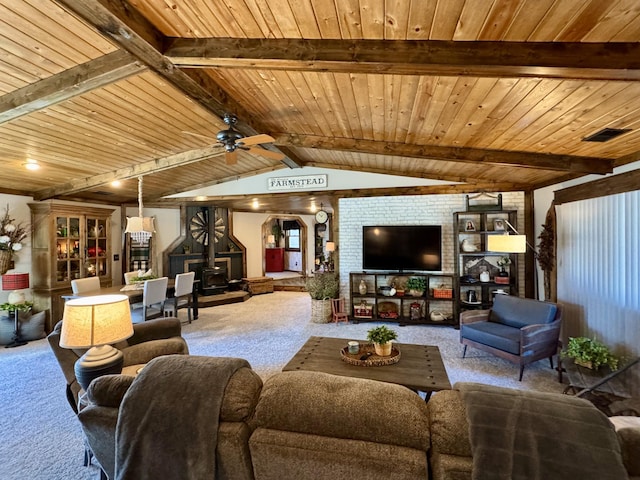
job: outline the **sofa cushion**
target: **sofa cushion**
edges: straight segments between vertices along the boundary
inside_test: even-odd
[[[469,426],[466,415],[466,409],[459,391],[449,390],[444,390],[435,393],[428,402],[428,409],[432,451],[455,456],[471,458],[472,454],[469,438]]]
[[[476,322],[461,326],[461,337],[473,341],[499,349],[516,355],[520,355],[520,329],[502,324],[488,321],[490,322]]]
[[[429,446],[429,431],[426,404],[417,394],[403,386],[371,380],[338,376],[319,372],[295,371],[276,374],[266,381],[256,409],[256,419],[258,427],[332,437],[365,441],[403,446],[427,451]]]
[[[230,378],[225,389],[220,412],[220,420],[228,422],[245,422],[252,418],[262,387],[262,381],[258,374],[250,368],[245,367],[237,370]]]
[[[557,306],[552,303],[506,295],[497,295],[494,301],[489,318],[490,322],[500,323],[512,327],[519,329],[529,325],[551,323],[555,318],[557,310]]]
[[[385,443],[339,438],[271,429],[258,428],[254,432],[249,441],[255,479],[260,480],[305,479],[321,480],[374,479],[412,480],[429,478],[427,456],[425,451]],[[397,425],[396,430],[403,430],[405,425]]]
[[[637,452],[640,451],[640,417],[632,416],[613,416],[608,418],[614,426],[620,443],[622,454],[624,464],[631,478],[637,478],[640,474],[640,457]]]

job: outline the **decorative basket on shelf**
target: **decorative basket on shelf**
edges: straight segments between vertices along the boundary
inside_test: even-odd
[[[452,298],[453,294],[453,290],[444,286],[439,286],[441,287],[435,288],[433,290],[433,298],[439,298],[448,299]]]
[[[11,262],[12,254],[10,251],[6,250],[0,250],[0,275],[2,275],[6,273],[10,266]]]

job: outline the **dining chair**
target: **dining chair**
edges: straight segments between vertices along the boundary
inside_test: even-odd
[[[160,317],[164,315],[164,305],[166,298],[166,294],[168,282],[168,277],[159,277],[161,278],[144,281],[143,290],[143,300],[141,306],[133,305],[131,309],[131,314],[133,323],[140,323],[150,319]]]
[[[182,307],[187,307],[188,324],[192,322],[192,317],[193,288],[195,277],[195,272],[192,272],[177,274],[175,278],[175,283],[174,296],[165,302],[165,315],[168,311],[172,311],[175,316],[178,317],[178,309]]]
[[[139,275],[139,271],[130,271],[132,272],[128,272],[124,273],[124,277],[125,285],[128,285],[132,283],[132,279]]]
[[[95,276],[96,277],[90,277],[78,279],[75,279],[71,281],[72,292],[75,294],[80,294],[100,290],[101,286],[99,277]]]

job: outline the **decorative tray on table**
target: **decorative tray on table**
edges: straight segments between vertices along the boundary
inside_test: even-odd
[[[340,352],[342,360],[350,364],[358,366],[383,366],[395,364],[400,360],[401,353],[395,344],[392,348],[391,355],[382,357],[376,354],[373,344],[368,344],[364,343],[360,345],[359,353],[355,354],[348,353],[348,347],[342,348]]]

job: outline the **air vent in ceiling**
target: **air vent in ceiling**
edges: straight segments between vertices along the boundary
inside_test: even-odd
[[[605,142],[613,139],[627,132],[631,131],[631,129],[621,129],[609,128],[605,128],[589,136],[584,138],[583,141],[596,142]]]

